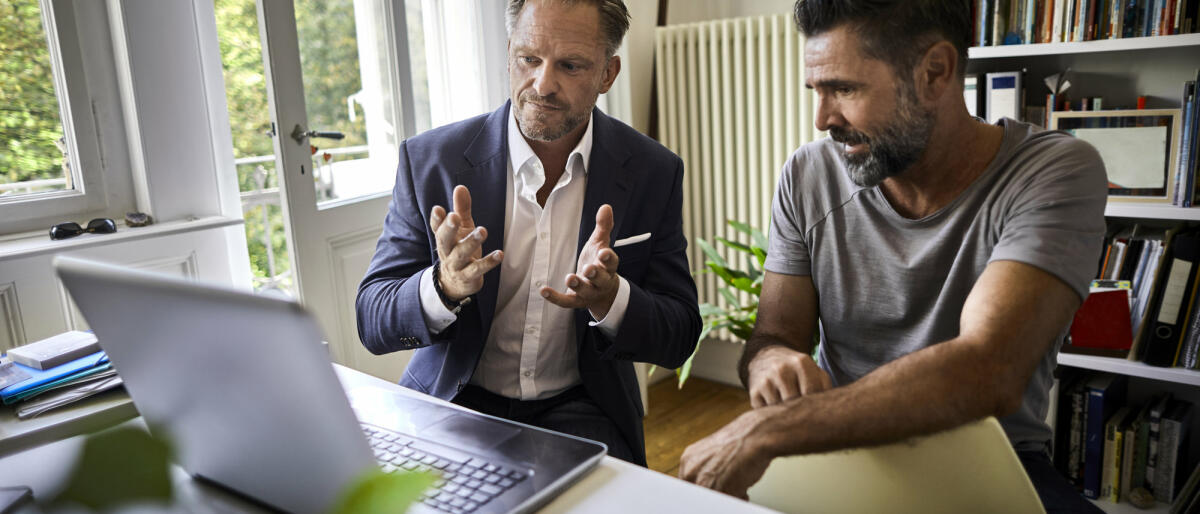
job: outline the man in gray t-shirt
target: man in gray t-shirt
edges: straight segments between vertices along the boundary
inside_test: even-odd
[[[680,463],[680,477],[742,497],[774,457],[891,443],[948,429],[988,416],[998,416],[1049,512],[1094,510],[1053,470],[1046,453],[1052,435],[1044,420],[1057,348],[1094,275],[1105,227],[1106,176],[1100,157],[1093,147],[1068,135],[1005,119],[993,126],[969,115],[964,104],[962,78],[971,31],[969,2],[950,0],[799,0],[795,18],[805,36],[805,82],[819,97],[815,123],[831,137],[803,146],[785,163],[774,201],[769,251],[755,330],[738,367],[755,409],[685,451]],[[817,330],[821,332],[820,366],[809,356]]]

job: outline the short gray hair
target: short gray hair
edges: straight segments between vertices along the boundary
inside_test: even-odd
[[[600,14],[601,31],[605,39],[606,56],[611,57],[616,54],[630,25],[630,16],[626,7],[622,0],[555,0],[564,5],[586,4],[596,7]],[[517,20],[526,3],[526,0],[509,0],[506,12],[506,25],[507,31],[511,36]]]

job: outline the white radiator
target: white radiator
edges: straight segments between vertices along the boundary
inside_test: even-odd
[[[695,240],[701,238],[715,246],[732,265],[745,266],[744,255],[716,243],[716,236],[749,244],[749,239],[726,225],[726,219],[741,221],[768,232],[771,202],[781,166],[795,149],[816,136],[813,123],[814,95],[804,87],[802,76],[804,67],[802,38],[787,14],[765,17],[739,18],[657,28],[655,58],[660,142],[681,156],[686,166],[683,213],[685,233],[689,240],[689,258],[694,270],[702,270],[706,259]],[[700,301],[722,306],[726,303],[718,292],[719,278],[710,273],[696,275]],[[713,334],[717,339],[733,341],[731,333]]]

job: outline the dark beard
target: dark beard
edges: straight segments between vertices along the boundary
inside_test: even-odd
[[[927,146],[934,124],[933,110],[922,110],[918,104],[915,94],[910,87],[901,86],[902,91],[898,92],[898,105],[892,115],[894,121],[883,126],[877,135],[872,137],[858,131],[835,126],[830,128],[830,136],[837,142],[852,145],[867,142],[868,150],[865,154],[853,155],[842,154],[849,178],[860,187],[873,187],[890,177],[900,174],[917,162]]]

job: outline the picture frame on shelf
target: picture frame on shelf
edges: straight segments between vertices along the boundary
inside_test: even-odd
[[[1101,154],[1109,179],[1109,200],[1154,203],[1170,203],[1175,186],[1175,172],[1181,128],[1181,111],[1177,109],[1070,111],[1057,111],[1051,114],[1050,129],[1069,132],[1077,138],[1091,143]]]

